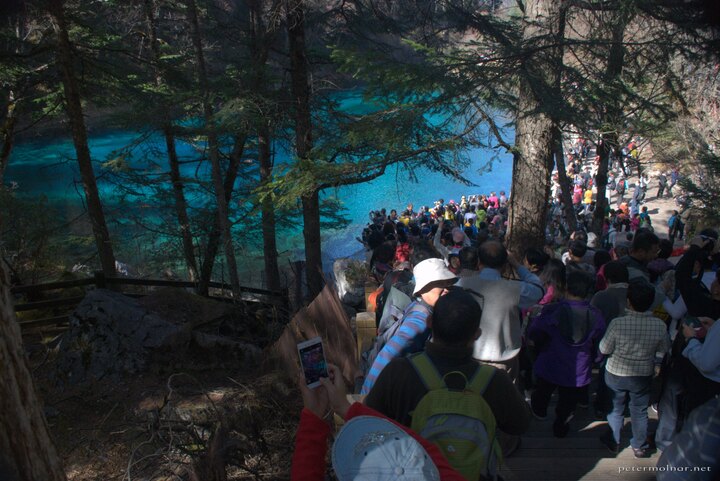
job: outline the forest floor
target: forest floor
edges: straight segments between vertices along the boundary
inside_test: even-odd
[[[76,386],[56,386],[47,374],[52,371],[52,355],[42,348],[37,336],[26,336],[25,343],[29,347],[31,367],[39,394],[44,404],[49,427],[70,481],[152,480],[175,481],[206,480],[214,462],[227,464],[228,480],[288,480],[294,435],[302,403],[299,393],[282,376],[259,367],[223,366],[213,369],[196,369],[171,365],[160,372],[147,372],[113,380],[103,380]]]

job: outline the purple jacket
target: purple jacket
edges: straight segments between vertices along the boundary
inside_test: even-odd
[[[600,311],[585,301],[563,300],[545,306],[539,316],[533,320],[528,329],[528,338],[535,342],[538,352],[534,367],[536,375],[554,384],[567,387],[578,387],[588,385],[591,381],[592,361],[600,361],[601,355],[597,347],[606,329],[606,324]]]

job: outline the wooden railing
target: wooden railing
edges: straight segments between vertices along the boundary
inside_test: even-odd
[[[122,277],[107,278],[100,271],[93,277],[81,279],[30,285],[13,286],[10,291],[14,295],[25,295],[30,298],[37,298],[39,293],[46,291],[71,289],[77,287],[112,288],[121,291],[124,286],[197,288],[199,283],[188,281],[178,281],[158,279],[142,279]],[[257,303],[275,307],[285,315],[289,315],[289,299],[287,290],[275,291],[250,287],[241,286],[238,298],[212,296],[207,297],[226,302],[240,302]],[[14,306],[15,313],[36,310],[66,307],[68,311],[77,306],[84,297],[82,295],[19,303]],[[69,315],[63,315],[36,319],[19,321],[22,330],[48,326],[60,327],[69,321]],[[223,291],[232,292],[232,285],[216,282],[209,282],[208,287],[212,289],[219,289]],[[141,297],[148,293],[128,292],[123,293],[128,296]]]

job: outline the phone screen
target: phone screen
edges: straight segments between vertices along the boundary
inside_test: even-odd
[[[327,367],[321,338],[318,337],[298,344],[298,349],[306,383],[310,387],[315,387],[320,385],[319,381],[321,377],[328,377]]]

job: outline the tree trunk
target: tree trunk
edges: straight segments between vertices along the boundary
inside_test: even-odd
[[[64,481],[66,477],[61,462],[51,438],[40,401],[37,396],[24,353],[20,329],[15,316],[7,273],[2,262],[0,263],[0,463],[5,463],[11,472],[15,470],[16,478],[22,481]]]
[[[600,151],[600,163],[597,178],[597,199],[596,208],[592,222],[592,231],[601,237],[607,204],[605,196],[607,185],[607,175],[609,167],[609,155],[612,148],[617,152],[618,140],[618,127],[622,123],[623,109],[619,97],[614,97],[615,102],[610,102],[606,105],[605,114],[602,122],[603,126],[602,143]],[[622,73],[624,65],[624,35],[626,26],[632,17],[621,11],[612,23],[612,41],[605,76],[605,81],[607,85],[617,84],[621,82]]]
[[[78,82],[75,76],[72,51],[62,5],[62,1],[50,1],[49,5],[54,29],[58,40],[57,53],[64,93],[65,105],[70,124],[89,215],[103,273],[107,277],[113,277],[115,273],[115,259],[112,245],[106,223],[93,169],[82,108]]]
[[[235,295],[239,295],[240,285],[229,217],[228,203],[222,178],[218,137],[214,122],[214,118],[211,94],[208,81],[196,4],[195,0],[187,0],[188,14],[191,25],[193,42],[196,52],[196,59],[198,63],[198,76],[202,95],[203,113],[207,135],[208,153],[211,164],[212,179],[215,192],[219,223],[223,241],[225,255],[232,287]]]
[[[291,67],[292,91],[295,110],[295,123],[296,151],[298,159],[309,161],[309,155],[312,148],[312,128],[310,110],[310,89],[305,46],[304,19],[303,0],[287,0],[287,19]],[[302,197],[303,217],[304,224],[303,229],[305,248],[306,275],[308,294],[312,300],[323,289],[320,223],[319,190],[315,189]]]
[[[14,143],[14,132],[17,121],[17,115],[16,117],[17,108],[13,90],[9,88],[4,104],[3,124],[0,132],[2,144],[0,147],[0,187],[4,186],[4,175]]]
[[[170,177],[172,183],[176,214],[178,221],[182,241],[183,253],[188,271],[188,276],[191,281],[197,281],[199,276],[193,241],[192,231],[187,209],[187,203],[184,194],[184,184],[181,178],[179,161],[175,147],[175,138],[172,130],[172,126],[168,123],[163,127],[163,131],[165,139],[170,169]]]
[[[507,239],[507,248],[518,257],[522,256],[528,247],[540,247],[544,246],[551,172],[554,164],[553,157],[554,146],[553,131],[555,123],[547,111],[547,104],[553,101],[546,98],[554,93],[558,72],[557,63],[562,61],[562,57],[558,58],[558,46],[548,48],[549,55],[545,58],[538,47],[555,42],[558,30],[557,23],[560,18],[561,3],[550,0],[529,0],[526,4],[526,19],[523,35],[526,44],[532,44],[538,51],[526,60],[520,82],[516,128],[516,150],[513,157],[512,191]]]
[[[263,198],[261,207],[262,211],[262,229],[264,252],[265,275],[267,288],[271,290],[281,290],[279,271],[277,247],[276,242],[275,211],[271,195],[267,195]],[[260,167],[260,184],[266,184],[271,178],[273,168],[270,147],[270,136],[268,126],[262,126],[258,133],[258,151]]]
[[[555,161],[558,172],[558,178],[561,190],[561,197],[563,204],[563,211],[568,228],[571,232],[577,229],[577,216],[572,202],[571,183],[567,175],[566,166],[564,159],[564,151],[562,143],[562,132],[557,123],[554,128],[555,148]]]
[[[208,285],[211,280],[214,264],[219,248],[222,232],[219,213],[216,207],[215,215],[213,217],[213,225],[210,234],[208,235],[204,258],[201,267],[198,291],[199,295],[207,295],[209,289]],[[230,157],[230,161],[226,172],[224,185],[225,199],[226,203],[230,203],[232,190],[236,180],[240,163],[240,159],[244,150],[246,139],[246,135],[237,135],[234,140],[234,147]]]
[[[167,114],[169,108],[163,108],[164,116],[162,130],[164,134],[170,169],[170,177],[172,184],[175,207],[182,243],[183,253],[190,281],[198,280],[198,271],[193,242],[191,226],[187,210],[187,204],[184,194],[184,187],[180,173],[179,161],[175,146],[175,139],[172,127],[172,120]],[[157,34],[157,29],[154,14],[155,7],[154,0],[145,0],[143,4],[146,20],[155,73],[155,84],[159,87],[166,83],[160,67],[161,58]]]
[[[609,156],[611,149],[611,142],[617,142],[617,138],[613,139],[614,136],[609,134],[602,134],[602,140],[598,146],[599,164],[596,176],[596,204],[591,223],[590,230],[593,232],[601,239],[603,234],[603,226],[606,215],[606,210],[608,206],[608,200],[606,197],[608,176],[609,164]]]

